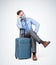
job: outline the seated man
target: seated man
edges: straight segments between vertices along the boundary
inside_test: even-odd
[[[32,44],[31,42],[32,48],[32,54],[33,52],[32,57],[33,60],[37,60],[36,53],[36,42],[38,42],[38,43],[43,45],[45,47],[51,42],[49,41],[43,41],[42,38],[41,40],[37,34],[39,27],[39,23],[34,20],[31,18],[27,18],[22,10],[18,10],[20,11],[17,11],[17,26],[20,30],[21,28],[25,29],[25,37],[29,37],[30,38],[31,36]],[[33,31],[32,26],[32,24],[35,25],[35,31]]]

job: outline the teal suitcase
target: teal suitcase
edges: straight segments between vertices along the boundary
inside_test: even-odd
[[[16,38],[15,41],[15,57],[21,59],[26,59],[31,57],[31,42],[30,44],[31,39],[29,38]]]

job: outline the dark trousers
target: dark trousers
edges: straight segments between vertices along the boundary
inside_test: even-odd
[[[30,38],[31,38],[31,46],[32,52],[36,52],[36,42],[41,43],[42,41],[36,33],[32,30],[28,31],[30,32],[25,33],[25,37]]]

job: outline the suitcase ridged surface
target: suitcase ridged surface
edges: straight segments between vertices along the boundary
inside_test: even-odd
[[[24,59],[32,57],[31,56],[31,47],[30,38],[16,38],[15,43],[15,47],[16,45],[15,50],[15,57],[20,59]]]

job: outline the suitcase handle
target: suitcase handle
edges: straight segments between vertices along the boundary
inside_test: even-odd
[[[24,37],[25,35],[25,29],[24,28],[20,28],[20,37]]]

